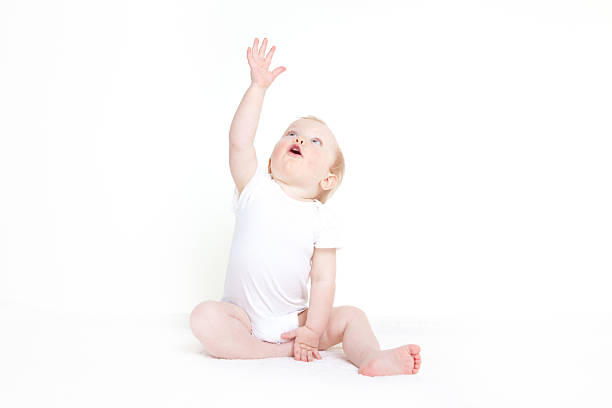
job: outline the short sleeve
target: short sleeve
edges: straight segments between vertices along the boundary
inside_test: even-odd
[[[258,189],[268,176],[267,169],[262,166],[258,164],[255,172],[247,184],[243,189],[239,196],[237,186],[234,187],[234,194],[232,200],[231,206],[231,210],[235,213],[242,209],[246,207],[253,197],[253,193]]]
[[[315,233],[315,237],[314,248],[334,248],[341,249],[344,245],[342,224],[340,219],[336,213],[330,208],[322,204],[317,207],[320,221],[316,232]]]

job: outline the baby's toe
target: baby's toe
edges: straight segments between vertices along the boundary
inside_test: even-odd
[[[419,345],[411,344],[409,346],[410,354],[414,355],[412,356],[419,354],[421,350]]]

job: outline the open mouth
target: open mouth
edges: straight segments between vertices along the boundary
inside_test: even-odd
[[[291,155],[302,156],[301,149],[299,145],[295,144],[290,147],[289,152]]]

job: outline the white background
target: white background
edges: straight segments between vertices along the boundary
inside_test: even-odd
[[[0,12],[0,302],[72,312],[137,314],[188,313],[203,299],[220,300],[234,224],[230,206],[234,187],[228,165],[228,131],[235,111],[250,81],[246,52],[256,36],[277,47],[271,67],[287,66],[267,92],[256,139],[259,162],[266,163],[274,144],[291,121],[312,113],[328,122],[346,156],[346,178],[330,204],[342,215],[347,245],[338,252],[336,305],[352,304],[372,315],[401,315],[405,319],[478,313],[491,317],[526,319],[532,316],[566,312],[612,313],[606,276],[612,272],[612,120],[612,8],[607,1],[353,2],[83,1],[2,1]]]
[[[612,364],[612,308],[608,281],[612,266],[612,6],[609,1],[290,1],[50,1],[4,0],[0,2],[0,407],[109,407],[324,406],[513,407],[609,407],[609,369]],[[350,304],[365,310],[383,350],[410,343],[421,345],[423,365],[417,375],[376,377],[361,376],[339,346],[321,352],[323,359],[307,363],[287,359],[231,360],[211,358],[189,329],[189,313],[201,300],[221,298],[234,224],[231,204],[234,188],[228,164],[228,134],[233,115],[250,82],[246,52],[256,36],[277,47],[271,67],[286,66],[267,92],[255,143],[260,163],[265,164],[278,138],[295,118],[308,114],[323,118],[335,134],[346,158],[345,180],[329,203],[341,216],[346,246],[338,252],[335,306]]]

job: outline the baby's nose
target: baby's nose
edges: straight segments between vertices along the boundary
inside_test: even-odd
[[[297,136],[295,140],[296,143],[304,144],[304,139],[302,137],[298,136]]]

